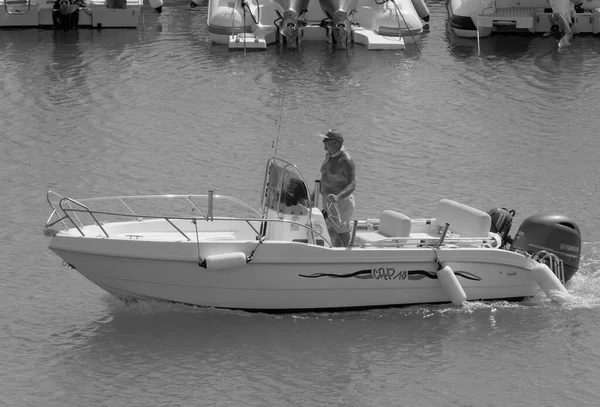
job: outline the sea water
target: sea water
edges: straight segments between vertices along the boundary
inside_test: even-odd
[[[145,8],[138,29],[80,30],[68,33],[34,29],[0,31],[0,170],[1,255],[0,406],[595,406],[600,395],[597,370],[600,360],[600,217],[599,213],[600,39],[590,36],[576,36],[571,47],[558,51],[553,38],[512,36],[483,38],[478,49],[476,40],[455,38],[448,26],[444,2],[432,2],[430,28],[419,44],[404,51],[369,51],[358,45],[339,52],[326,43],[303,43],[297,52],[274,47],[256,53],[231,52],[207,41],[206,7],[190,9],[187,1],[166,3],[161,16]],[[383,209],[394,209],[412,217],[431,215],[439,198],[448,198],[485,210],[502,206],[516,210],[513,233],[524,218],[535,213],[564,213],[580,226],[583,241],[580,271],[568,285],[573,298],[560,306],[543,296],[522,302],[473,302],[462,308],[444,305],[338,313],[254,314],[149,302],[129,304],[117,300],[66,267],[48,248],[42,230],[50,211],[44,196],[49,189],[71,197],[205,192],[211,189],[258,205],[266,160],[274,153],[297,164],[307,180],[316,179],[325,151],[315,134],[333,127],[341,129],[357,166],[357,218],[377,218]]]

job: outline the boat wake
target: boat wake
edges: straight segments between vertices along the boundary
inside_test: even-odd
[[[107,293],[103,299],[106,303],[109,311],[114,314],[129,315],[141,315],[145,316],[162,315],[172,313],[184,315],[191,315],[211,317],[235,316],[240,317],[251,317],[255,315],[270,315],[268,314],[256,313],[239,310],[235,310],[220,308],[204,307],[180,303],[156,300],[145,300],[123,299],[115,297]]]

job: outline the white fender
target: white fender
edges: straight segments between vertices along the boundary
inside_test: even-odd
[[[430,14],[427,5],[426,5],[424,0],[411,0],[412,3],[419,17],[423,20],[427,22],[429,21],[429,18]]]
[[[43,232],[43,235],[47,237],[52,237],[57,235],[58,233],[59,232],[55,230],[50,228],[45,228]]]
[[[540,287],[550,298],[554,299],[557,293],[564,297],[568,292],[564,286],[558,278],[546,264],[538,263],[533,267],[532,272],[532,277],[534,280]]]
[[[159,13],[161,13],[162,12],[163,0],[149,0],[150,6],[154,9]]]
[[[419,40],[423,30],[423,24],[416,11],[410,2],[406,0],[405,4],[400,2],[398,10],[394,5],[396,3],[388,2],[384,3],[379,10],[373,21],[373,29],[378,35],[400,37],[403,31],[408,35],[402,35],[406,43],[413,43]]]
[[[231,253],[228,253],[212,255],[207,256],[199,265],[209,271],[216,270],[220,270],[240,268],[244,267],[247,263],[247,258],[245,253],[241,252],[235,252]]]
[[[592,11],[597,8],[600,8],[600,0],[576,0],[572,2],[580,5],[582,9]]]
[[[437,272],[438,279],[449,295],[451,301],[454,305],[459,306],[466,300],[466,295],[463,289],[453,271],[450,266],[446,266]]]

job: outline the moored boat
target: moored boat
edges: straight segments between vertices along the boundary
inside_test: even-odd
[[[494,0],[448,0],[447,5],[448,16],[450,25],[457,36],[474,38],[479,37],[486,37],[495,33],[519,33],[542,34],[555,38],[561,47],[569,45],[574,34],[583,33],[600,34],[600,0]]]
[[[53,27],[60,30],[67,31],[83,27],[106,28],[137,28],[143,5],[143,0],[50,0],[46,1],[32,0],[0,0],[0,27]],[[162,10],[162,0],[153,0],[149,2],[157,13]]]
[[[268,1],[254,0],[240,0],[233,2],[222,0],[208,0],[207,30],[211,41],[217,44],[228,45],[230,49],[259,50],[278,42],[284,44],[289,48],[297,48],[302,41],[316,40],[329,42],[339,49],[346,49],[352,42],[364,45],[369,49],[404,49],[406,44],[418,42],[424,28],[423,21],[429,21],[429,14],[426,4],[421,0],[312,0],[272,0]]]
[[[514,213],[501,207],[487,212],[447,199],[440,200],[432,217],[413,219],[393,209],[383,211],[377,218],[355,221],[349,247],[332,247],[328,231],[335,208],[319,209],[317,203],[309,200],[309,188],[297,167],[275,156],[267,161],[260,206],[257,210],[240,200],[210,192],[206,195],[163,195],[73,199],[49,191],[47,199],[53,210],[43,232],[50,238],[50,248],[69,266],[98,286],[119,298],[161,300],[201,306],[260,311],[336,310],[450,302],[457,305],[470,300],[517,300],[543,293],[566,295],[565,284],[578,270],[581,239],[578,226],[564,215],[535,215],[523,220],[513,240],[509,234]],[[320,190],[318,181],[313,190]],[[226,210],[235,204],[234,211]]]

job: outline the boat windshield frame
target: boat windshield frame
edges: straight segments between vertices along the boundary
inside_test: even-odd
[[[262,191],[260,210],[265,218],[269,209],[273,209],[281,220],[285,205],[289,206],[289,201],[286,205],[286,200],[292,200],[294,204],[301,204],[308,209],[308,215],[310,220],[313,204],[310,198],[310,190],[305,179],[295,164],[281,158],[274,156],[267,160]]]

